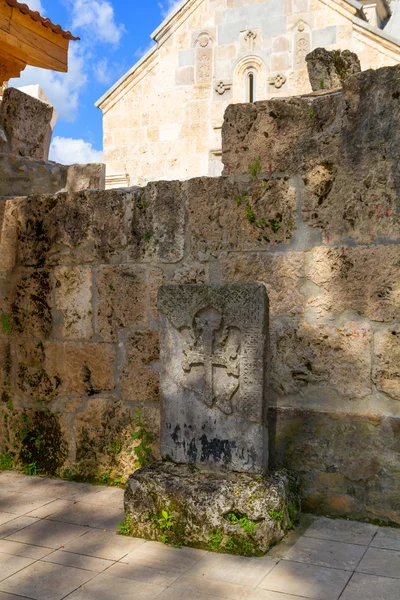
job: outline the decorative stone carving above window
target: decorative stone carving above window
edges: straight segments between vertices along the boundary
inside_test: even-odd
[[[213,38],[206,32],[202,32],[198,37],[195,43],[195,80],[196,84],[211,84],[213,73]]]
[[[224,93],[232,88],[232,84],[230,83],[226,83],[223,81],[219,81],[215,88],[215,90],[219,95],[223,95]]]
[[[309,25],[305,21],[299,20],[296,24],[294,28],[294,34],[293,38],[294,42],[294,49],[293,58],[294,62],[293,66],[294,70],[300,70],[306,68],[306,63],[305,58],[307,54],[311,51],[311,30]]]
[[[244,39],[248,46],[249,51],[253,51],[255,46],[255,41],[258,35],[256,31],[250,30],[245,34]]]
[[[280,89],[285,83],[287,79],[285,75],[281,73],[278,73],[278,74],[269,78],[268,81],[269,84],[275,86],[275,88]]]
[[[261,34],[260,30],[256,29],[249,29],[249,30],[241,32],[240,37],[240,50],[243,52],[253,52],[256,48],[256,47],[260,46],[261,38]]]

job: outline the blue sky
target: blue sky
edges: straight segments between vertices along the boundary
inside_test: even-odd
[[[102,112],[94,106],[95,101],[128,70],[149,49],[151,42],[150,35],[175,5],[180,4],[180,0],[22,0],[26,2],[33,10],[38,10],[43,14],[81,38],[78,42],[70,41],[69,72],[65,74],[27,67],[19,79],[11,80],[10,85],[17,86],[39,84],[56,108],[59,117],[54,133],[50,159],[63,163],[101,161],[102,137]]]

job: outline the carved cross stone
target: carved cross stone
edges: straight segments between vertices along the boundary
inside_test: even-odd
[[[158,301],[161,337],[161,398],[162,412],[161,435],[161,455],[176,462],[193,463],[207,467],[225,467],[235,471],[260,472],[267,467],[266,382],[268,322],[268,301],[264,286],[260,284],[231,284],[227,285],[170,285],[161,287]]]
[[[204,388],[201,394],[201,399],[207,406],[212,407],[215,400],[217,406],[226,414],[232,414],[231,399],[239,384],[238,379],[235,379],[233,385],[226,384],[222,393],[216,390],[214,384],[214,375],[215,367],[225,368],[228,376],[239,379],[238,352],[240,345],[234,342],[229,345],[230,331],[224,331],[222,340],[218,343],[217,334],[221,330],[222,320],[221,314],[212,308],[198,314],[195,318],[194,335],[191,341],[183,351],[184,355],[182,366],[184,371],[190,372],[193,366],[204,365]]]

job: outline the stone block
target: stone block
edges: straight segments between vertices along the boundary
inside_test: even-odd
[[[11,370],[12,366],[11,359],[11,348],[9,339],[8,339],[0,334],[0,400],[7,402],[8,398],[8,394],[11,378]]]
[[[336,25],[330,26],[320,29],[314,30],[312,32],[312,43],[314,48],[318,48],[328,46],[336,43],[337,33],[337,29]]]
[[[195,50],[191,49],[190,50],[180,51],[178,57],[179,55],[179,67],[194,66],[194,51]]]
[[[89,398],[82,411],[77,414],[75,420],[76,456],[72,467],[72,471],[84,477],[99,477],[106,474],[111,478],[126,477],[131,473],[135,460],[131,438],[134,431],[132,425],[133,416],[129,410],[123,406],[121,402],[100,397]]]
[[[337,150],[337,138],[334,133],[339,134],[340,127],[338,111],[343,99],[339,96],[322,96],[310,100],[303,98],[291,98],[284,101],[276,99],[250,104],[234,104],[227,108],[222,129],[222,158],[224,165],[224,174],[248,174],[250,164],[259,161],[261,173],[283,172],[287,175],[295,175],[302,172],[306,165],[325,160],[332,162]],[[244,150],[238,152],[238,148]]]
[[[100,262],[105,263],[122,261],[127,251],[131,237],[129,226],[130,203],[133,193],[128,190],[110,190],[108,191],[85,191],[78,193],[66,193],[53,196],[30,196],[18,204],[19,236],[19,260],[21,264],[31,266],[78,264]]]
[[[262,252],[233,252],[227,253],[223,252],[220,257],[221,271],[221,276],[224,283],[231,283],[255,281],[263,283],[267,289],[270,305],[270,312],[272,316],[283,315],[296,315],[303,314],[304,308],[304,297],[301,293],[300,289],[304,275],[304,254],[291,252],[281,254]]]
[[[105,165],[103,164],[91,163],[93,164],[77,164],[66,166],[66,174],[65,191],[70,192],[78,192],[83,190],[92,189],[105,190]]]
[[[29,341],[18,342],[15,347],[16,393],[25,398],[37,402],[49,403],[57,397],[62,382],[56,369],[48,369],[46,363],[45,345],[41,342]],[[60,369],[67,366],[59,364]],[[57,359],[54,356],[55,364]]]
[[[354,519],[367,518],[400,524],[400,485],[397,466],[397,457],[400,451],[400,419],[311,411],[274,409],[270,411],[270,426],[276,433],[275,443],[271,448],[271,467],[276,468],[286,468],[299,474],[301,485],[301,493],[303,510],[334,516],[347,516]]]
[[[44,346],[45,358],[43,367],[51,381],[55,381],[56,394],[73,394],[85,396],[93,396],[105,391],[112,391],[115,387],[114,368],[115,370],[116,355],[114,345],[102,343],[69,343],[45,342]]]
[[[53,307],[52,290],[52,285],[50,277],[50,272],[46,270],[36,270],[24,271],[18,270],[14,277],[14,285],[12,309],[12,321],[11,325],[13,332],[21,335],[24,337],[47,337],[52,333],[53,323],[52,311]]]
[[[400,326],[397,324],[374,334],[374,355],[373,380],[379,390],[397,400],[400,400]]]
[[[191,465],[177,465],[157,461],[148,467],[139,470],[130,476],[126,487],[124,501],[126,514],[130,517],[131,535],[152,540],[165,540],[164,534],[170,544],[182,544],[214,551],[250,556],[261,556],[282,539],[291,522],[288,507],[296,518],[297,497],[289,490],[296,486],[286,473],[277,473],[265,476],[224,472],[205,474]],[[157,526],[158,519],[162,519],[162,511],[167,511],[172,518],[172,527],[166,531]]]
[[[264,286],[260,284],[233,284],[229,285],[180,285],[162,286],[159,294],[161,365],[161,397],[163,418],[161,436],[161,455],[180,463],[194,463],[206,468],[221,467],[244,472],[262,472],[267,464],[267,427],[264,419],[267,400],[267,372],[268,300]]]
[[[322,47],[318,47],[306,56],[306,62],[311,84],[313,91],[328,90],[341,87],[343,82],[348,76],[361,72],[361,66],[357,55],[347,50],[342,51],[338,50],[329,51]]]
[[[183,258],[185,237],[184,232],[185,207],[186,201],[181,182],[160,181],[156,183],[150,183],[144,188],[135,190],[131,205],[133,213],[132,234],[132,244],[130,248],[130,259],[135,261],[146,262],[157,260],[163,263],[173,263],[178,262]]]
[[[17,216],[18,212],[17,208],[21,201],[22,200],[6,200],[0,198],[0,229],[1,233],[0,238],[0,273],[10,273],[14,268],[17,260],[18,246],[18,220]],[[0,183],[1,181],[1,174],[0,176]]]
[[[177,86],[188,86],[194,84],[194,66],[186,66],[177,70],[175,76],[175,82]]]
[[[52,106],[17,89],[13,88],[9,88],[5,90],[2,101],[0,105],[0,121],[3,126],[7,136],[7,145],[6,150],[12,154],[22,156],[30,157],[39,160],[47,160],[49,151],[52,132],[51,124],[54,110]]]
[[[306,258],[306,276],[316,287],[311,287],[306,302],[306,308],[312,309],[318,317],[326,317],[329,313],[339,314],[345,311],[354,311],[375,321],[389,322],[398,319],[400,315],[400,291],[397,285],[400,262],[400,247],[395,245],[366,247],[318,247],[313,249]]]
[[[305,223],[320,230],[326,243],[335,243],[352,238],[359,242],[370,243],[380,238],[399,239],[400,217],[397,211],[398,191],[391,164],[375,158],[367,158],[357,171],[356,176],[353,170],[337,163],[326,162],[310,168],[303,177],[304,187],[302,194],[302,216]]]
[[[105,166],[101,164],[75,165],[66,166],[52,162],[4,153],[0,153],[0,196],[23,196],[35,194],[54,194],[61,191],[76,192],[88,189],[105,189]]]
[[[59,267],[54,270],[55,284],[55,309],[61,313],[61,318],[62,322],[59,326],[58,331],[61,338],[68,340],[84,339],[89,340],[93,334],[93,328],[92,321],[93,317],[92,300],[92,270],[90,267],[78,266],[76,267]]]
[[[126,354],[125,364],[121,371],[121,381],[122,397],[124,401],[132,401],[139,402],[159,400],[159,378],[158,371],[155,364],[159,359],[159,335],[157,331],[144,331],[138,332],[130,333],[127,339],[125,348]]]
[[[149,296],[147,281],[147,271],[143,266],[124,264],[123,265],[102,267],[97,271],[96,278],[97,299],[96,331],[104,341],[117,341],[119,331],[123,329],[145,328],[148,324]]]
[[[189,226],[192,252],[197,256],[199,252],[209,252],[213,254],[219,250],[240,250],[265,249],[278,244],[290,243],[296,220],[296,191],[286,179],[271,179],[252,182],[246,185],[231,179],[202,178],[190,180],[187,184]]]
[[[369,323],[360,321],[348,322],[339,327],[292,322],[286,319],[274,321],[271,331],[271,352],[272,356],[271,375],[271,385],[278,395],[301,393],[304,397],[315,389],[326,395],[329,389],[343,397],[352,399],[364,397],[372,393],[371,374],[371,347],[372,335]]]

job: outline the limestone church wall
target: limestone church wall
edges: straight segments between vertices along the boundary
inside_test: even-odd
[[[141,189],[91,191],[0,200],[0,454],[12,454],[17,463],[52,474],[114,482],[132,473],[135,461],[131,437],[135,410],[141,408],[144,421],[155,436],[154,453],[159,453],[159,344],[156,296],[161,283],[207,283],[264,282],[270,299],[271,325],[271,402],[269,408],[270,466],[287,467],[300,474],[305,510],[400,523],[400,322],[399,129],[393,126],[400,118],[400,67],[364,72],[347,80],[343,91],[314,98],[266,101],[255,105],[244,104],[229,107],[223,131],[223,161],[230,174],[219,178],[196,178],[182,182],[154,182]]]
[[[108,187],[144,184],[148,181],[162,179],[173,180],[205,175],[218,176],[221,172],[221,130],[224,112],[228,104],[248,101],[248,76],[254,74],[255,100],[304,94],[311,91],[305,60],[306,54],[316,47],[350,49],[359,55],[363,70],[396,64],[399,60],[399,46],[360,26],[354,6],[332,0],[205,0],[189,2],[179,26],[174,22],[155,37],[160,40],[155,51],[104,100],[99,104],[104,114],[104,158],[107,168]]]

